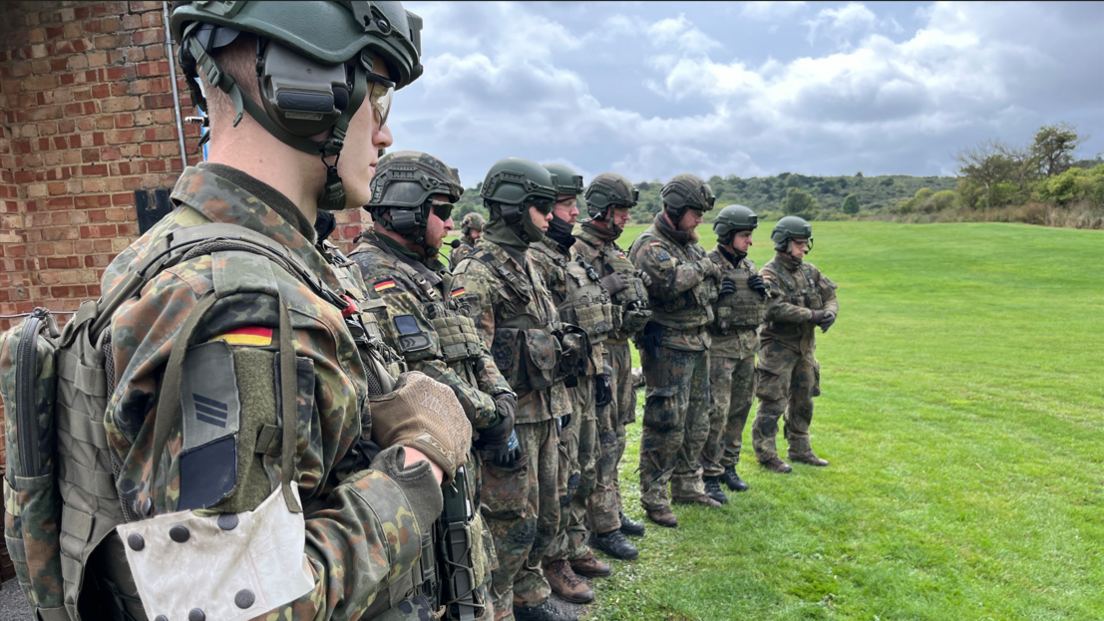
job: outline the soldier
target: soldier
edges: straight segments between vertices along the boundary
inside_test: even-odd
[[[372,185],[372,199],[366,207],[373,215],[374,231],[363,231],[351,255],[369,288],[385,302],[379,321],[385,342],[399,352],[409,366],[449,386],[456,393],[479,439],[473,444],[507,467],[513,466],[520,453],[513,429],[516,399],[477,332],[475,325],[452,295],[452,275],[439,258],[439,250],[453,226],[450,211],[464,192],[456,171],[431,155],[410,150],[386,154],[380,161]],[[471,527],[475,549],[473,558],[494,562],[493,544],[477,512]],[[473,487],[469,495],[473,507],[479,507],[478,482],[481,476],[480,459],[474,451],[469,462],[467,482]],[[487,604],[492,563],[475,569],[484,573],[487,584],[476,593],[476,604]],[[494,619],[489,605],[480,619]]]
[[[601,343],[612,326],[612,308],[608,294],[599,284],[597,274],[584,263],[572,249],[575,241],[571,234],[578,214],[577,199],[583,188],[582,178],[564,165],[544,165],[556,180],[558,194],[545,240],[530,244],[528,255],[537,268],[558,309],[560,321],[585,332],[572,336],[589,341],[585,358],[577,371],[581,374],[564,378],[574,413],[563,418],[560,438],[558,490],[561,516],[556,537],[544,560],[544,572],[552,590],[571,603],[587,603],[595,598],[592,589],[573,572],[572,563],[599,563],[586,543],[586,500],[595,486],[596,432],[596,408],[605,408],[611,398],[608,376],[605,372]]]
[[[514,428],[523,456],[515,466],[483,463],[483,516],[492,533],[500,567],[493,573],[494,606],[498,620],[514,617],[521,621],[575,619],[574,615],[559,611],[548,599],[551,590],[544,576],[541,561],[556,534],[560,514],[557,494],[559,419],[573,412],[559,372],[561,361],[557,311],[534,263],[525,255],[531,243],[543,240],[557,195],[554,177],[540,165],[524,159],[506,158],[491,166],[480,192],[491,217],[473,254],[455,266],[452,296],[472,308],[470,314],[503,375],[518,397]]]
[[[356,341],[364,333],[350,292],[314,244],[316,211],[356,208],[367,202],[378,149],[392,144],[386,124],[393,92],[419,77],[420,19],[395,3],[314,3],[309,6],[243,1],[229,10],[214,3],[179,3],[170,20],[194,98],[210,115],[210,162],[186,168],[172,193],[177,209],[117,256],[104,272],[102,288],[107,293],[134,277],[131,268],[194,236],[259,240],[252,245],[274,251],[219,250],[218,242],[201,244],[151,280],[111,316],[109,401],[103,426],[118,467],[113,480],[129,522],[119,528],[126,547],[108,537],[85,571],[108,601],[91,609],[97,618],[228,618],[238,615],[291,619],[376,617],[395,605],[395,613],[433,614],[422,596],[403,602],[425,533],[442,510],[441,484],[461,465],[469,439],[456,432],[470,426],[450,390],[418,373],[402,377],[386,401],[376,401],[369,386],[386,380],[367,371]],[[433,406],[408,408],[412,390],[432,399]],[[204,554],[180,557],[173,547],[184,541]]]
[[[455,267],[464,259],[473,253],[477,241],[481,238],[485,224],[485,220],[483,216],[475,211],[465,215],[461,222],[462,237],[452,242],[453,248],[449,256],[450,264]]]
[[[796,216],[787,216],[778,221],[771,235],[777,255],[761,269],[761,275],[767,285],[771,299],[760,335],[761,347],[758,354],[756,395],[759,399],[757,414],[752,426],[753,445],[759,464],[777,473],[791,473],[792,467],[778,457],[775,441],[779,418],[785,415],[785,436],[789,444],[788,455],[790,460],[821,467],[829,466],[829,462],[816,456],[812,449],[808,432],[813,413],[813,397],[820,395],[820,371],[815,356],[815,326],[826,332],[835,322],[839,308],[835,292],[837,285],[802,259],[813,247],[812,229],[808,222]]]
[[[742,435],[754,396],[755,354],[759,344],[758,329],[763,319],[767,300],[765,284],[747,254],[752,244],[752,235],[757,225],[757,217],[747,206],[729,205],[722,209],[713,223],[713,229],[718,237],[717,247],[706,255],[722,272],[719,296],[714,305],[715,322],[709,325],[712,342],[710,350],[710,385],[716,402],[710,418],[710,432],[701,455],[704,482],[707,494],[723,504],[728,500],[719,486],[722,479],[732,491],[745,492],[749,487],[736,473],[742,445]]]
[[[711,406],[707,325],[713,321],[712,301],[716,298],[720,272],[697,242],[696,227],[701,223],[703,213],[712,209],[715,197],[709,185],[695,175],[683,174],[674,178],[660,190],[664,205],[651,226],[632,243],[629,260],[652,280],[648,288],[653,315],[636,340],[647,385],[640,456],[641,502],[650,520],[664,527],[677,527],[677,519],[668,506],[667,485],[670,480],[672,500],[677,503],[693,503],[718,508],[722,505],[705,493],[699,457],[709,430],[709,413]]]
[[[589,520],[593,534],[591,545],[615,558],[632,560],[638,557],[638,550],[623,535],[643,536],[645,531],[643,525],[629,519],[623,513],[618,478],[619,465],[626,446],[625,426],[635,420],[636,393],[632,386],[630,338],[644,326],[651,317],[648,300],[646,274],[637,271],[616,242],[630,218],[630,209],[636,205],[639,193],[626,178],[610,173],[603,173],[594,178],[584,191],[589,219],[580,226],[574,250],[599,273],[601,285],[611,294],[620,326],[610,334],[604,345],[611,372],[612,401],[609,407],[598,412],[599,457],[597,461],[595,490],[587,500]],[[573,562],[573,570],[584,575],[602,575],[600,567],[590,567]]]

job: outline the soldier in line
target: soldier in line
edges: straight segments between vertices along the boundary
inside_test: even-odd
[[[475,211],[465,215],[461,222],[462,237],[458,240],[453,242],[454,246],[449,255],[450,264],[455,267],[465,258],[471,255],[474,251],[476,243],[482,236],[485,223],[484,217]]]
[[[112,395],[104,420],[107,439],[121,466],[113,481],[128,513],[127,557],[121,545],[92,556],[86,575],[101,592],[117,594],[94,608],[97,618],[131,619],[177,600],[195,597],[197,609],[170,614],[202,618],[205,610],[243,611],[263,600],[274,608],[255,613],[294,620],[383,614],[395,602],[402,611],[428,612],[424,599],[413,603],[380,587],[402,586],[421,553],[420,541],[442,510],[441,482],[450,478],[469,440],[446,430],[469,426],[456,402],[433,411],[412,408],[400,422],[374,406],[369,417],[370,379],[352,330],[358,311],[338,274],[314,248],[316,211],[357,208],[370,199],[369,184],[379,148],[392,144],[386,124],[393,93],[421,75],[418,43],[421,20],[395,4],[321,3],[306,10],[250,1],[231,14],[210,3],[179,3],[170,22],[190,84],[203,78],[207,100],[196,86],[192,97],[210,114],[210,161],[184,170],[172,196],[178,208],[120,254],[105,271],[102,290],[110,292],[131,275],[129,271],[199,224],[231,232],[249,228],[265,247],[280,247],[312,286],[265,256],[243,251],[202,251],[153,277],[138,296],[124,301],[111,320]],[[154,551],[161,542],[137,533],[146,528],[200,545],[210,532],[190,530],[199,508],[220,515],[218,528],[258,533],[207,547],[206,565],[249,556],[248,541],[283,544],[284,553],[268,554],[280,578],[258,599],[247,589],[236,594],[200,568],[175,565]],[[296,114],[297,101],[259,93],[256,71],[265,81],[293,66],[311,68],[299,85],[319,93],[312,103],[344,97],[345,104],[310,122]],[[372,12],[387,28],[366,25],[357,15]],[[332,86],[348,80],[356,98]],[[162,588],[164,575],[174,575],[172,593]],[[174,385],[181,398],[165,397]]]
[[[710,354],[710,382],[716,404],[710,418],[710,432],[701,455],[705,488],[708,495],[723,504],[728,499],[719,485],[722,480],[732,491],[746,491],[749,487],[735,471],[741,452],[743,432],[754,396],[755,354],[759,344],[758,329],[763,320],[767,301],[765,284],[747,254],[752,244],[752,235],[758,224],[756,214],[743,205],[729,205],[722,209],[714,221],[713,228],[718,237],[717,247],[706,255],[722,272],[719,296],[714,305],[714,322],[708,326],[712,339]]]
[[[504,377],[518,397],[514,429],[523,455],[517,465],[483,463],[483,516],[492,532],[499,563],[493,574],[494,605],[497,619],[556,621],[576,617],[558,609],[548,600],[550,589],[542,569],[542,560],[556,534],[560,515],[557,491],[559,419],[572,413],[571,402],[559,373],[560,364],[557,311],[534,263],[525,255],[531,243],[543,241],[557,196],[556,179],[541,165],[519,158],[506,158],[491,166],[480,192],[491,217],[473,253],[455,267],[451,296],[471,308],[470,314]]]
[[[598,272],[602,286],[610,293],[619,327],[610,333],[605,343],[606,356],[610,367],[612,401],[609,407],[598,411],[599,456],[597,461],[595,490],[587,500],[588,515],[592,532],[591,546],[621,560],[635,560],[640,552],[624,536],[644,536],[644,525],[631,520],[623,514],[618,478],[619,466],[626,447],[626,425],[635,421],[636,393],[632,385],[631,352],[628,340],[644,327],[651,316],[646,287],[650,280],[646,273],[637,272],[625,253],[616,242],[630,218],[630,209],[636,205],[639,193],[625,177],[610,173],[603,173],[594,178],[587,187],[584,195],[590,220],[583,222],[576,235],[575,251]],[[572,563],[574,572],[588,576],[606,575],[608,570]]]
[[[452,230],[451,210],[463,191],[457,172],[432,155],[408,150],[386,154],[380,161],[372,185],[372,199],[366,207],[373,214],[374,230],[363,232],[350,256],[356,263],[368,288],[386,304],[377,310],[384,341],[401,355],[410,369],[417,370],[449,386],[458,397],[478,438],[473,445],[499,464],[510,468],[521,454],[513,430],[516,398],[500,373],[471,320],[452,295],[452,275],[438,255],[445,236]],[[484,559],[484,566],[475,568],[483,577],[475,594],[476,603],[487,606],[480,620],[494,619],[488,596],[490,576],[495,565],[494,546],[477,512],[472,527],[473,559]],[[468,463],[469,498],[475,508],[481,501],[477,488],[481,473],[479,454],[473,451]]]
[[[816,456],[812,449],[808,431],[813,415],[813,397],[820,395],[819,364],[815,358],[815,328],[819,326],[824,333],[834,324],[839,308],[835,292],[837,285],[802,259],[813,247],[812,229],[808,222],[796,216],[786,216],[777,223],[771,235],[777,255],[762,268],[760,273],[768,287],[771,302],[766,312],[766,323],[760,332],[761,346],[758,356],[756,396],[760,399],[757,414],[752,426],[753,446],[759,463],[774,472],[789,473],[793,468],[778,457],[775,441],[779,418],[785,415],[785,436],[789,444],[788,453],[789,460],[821,467],[829,466],[829,462]]]
[[[572,603],[587,603],[595,598],[592,589],[574,573],[572,564],[592,564],[596,573],[608,572],[608,565],[599,562],[586,544],[586,500],[595,487],[595,464],[597,448],[597,409],[607,406],[611,397],[608,374],[604,368],[602,343],[612,326],[612,308],[608,294],[599,284],[597,274],[582,262],[572,248],[575,242],[572,232],[578,212],[577,199],[583,188],[582,178],[564,165],[544,165],[556,179],[558,196],[552,213],[553,217],[544,240],[530,245],[528,255],[537,268],[557,307],[561,323],[575,331],[568,336],[583,347],[582,356],[565,380],[574,412],[562,419],[558,484],[561,515],[557,536],[544,559],[545,575],[553,591]]]
[[[635,240],[629,252],[632,263],[650,277],[649,293],[653,315],[636,340],[646,381],[646,395],[640,456],[641,502],[650,520],[664,527],[677,527],[677,519],[669,507],[667,484],[671,485],[671,499],[677,503],[692,503],[718,508],[722,505],[705,493],[699,458],[709,430],[709,415],[712,404],[709,383],[709,335],[705,329],[713,320],[712,302],[716,299],[721,273],[697,242],[696,227],[701,223],[703,213],[712,209],[715,197],[709,185],[697,176],[685,174],[674,177],[660,192],[665,206],[656,216],[651,227]]]

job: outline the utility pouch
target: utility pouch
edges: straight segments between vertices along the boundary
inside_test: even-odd
[[[644,328],[651,320],[652,316],[652,311],[646,307],[646,305],[640,302],[634,302],[624,307],[620,331],[629,336],[634,335]]]
[[[581,377],[585,377],[589,368],[590,342],[587,332],[581,328],[571,325],[562,325],[556,334],[561,346],[562,353],[557,372],[557,379],[569,379]]]
[[[645,325],[641,334],[640,341],[641,348],[652,358],[658,358],[660,354],[660,349],[665,328],[663,325],[655,322],[650,322]]]
[[[450,363],[477,357],[482,353],[482,341],[475,327],[474,321],[468,317],[459,315],[438,316],[429,320],[432,327],[436,332],[439,338],[442,357],[446,363]]]
[[[0,335],[0,391],[6,411],[5,426],[7,458],[7,469],[4,480],[5,520],[5,540],[21,588],[36,610],[49,617],[51,608],[65,617],[60,536],[62,529],[62,504],[58,486],[55,460],[57,440],[55,405],[57,381],[56,355],[60,335],[54,317],[45,309],[37,308],[21,325]],[[34,550],[28,558],[27,550]]]
[[[549,330],[539,329],[498,328],[495,332],[493,344],[493,353],[496,365],[510,386],[520,395],[533,390],[539,390],[551,386],[556,378],[556,370],[561,358],[561,346],[559,340]]]

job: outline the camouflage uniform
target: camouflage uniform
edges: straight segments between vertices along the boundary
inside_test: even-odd
[[[736,293],[721,295],[714,305],[715,321],[708,326],[712,339],[710,351],[710,383],[716,403],[710,417],[710,432],[701,456],[704,477],[722,476],[725,467],[737,465],[740,457],[743,432],[754,396],[755,378],[755,353],[759,346],[758,327],[762,322],[767,301],[758,293],[748,288],[747,279],[757,273],[754,263],[744,255],[738,256],[719,246],[706,254],[737,287]]]
[[[598,533],[609,532],[620,527],[622,504],[618,477],[619,465],[626,447],[626,425],[635,421],[636,393],[632,386],[631,369],[631,351],[628,341],[644,324],[635,317],[646,317],[639,309],[647,309],[647,293],[643,288],[643,282],[633,275],[634,268],[625,253],[614,241],[616,237],[603,228],[588,222],[582,224],[574,249],[602,275],[620,272],[631,282],[631,292],[620,292],[614,296],[623,318],[618,321],[618,329],[610,333],[604,345],[610,370],[613,398],[610,406],[599,412],[598,423],[599,453],[596,471],[597,477],[595,491],[588,499],[588,513],[592,529]],[[627,297],[640,298],[629,301]]]
[[[780,253],[761,269],[761,275],[769,287],[771,302],[766,312],[766,323],[760,331],[761,345],[756,371],[759,406],[752,427],[753,446],[758,460],[764,462],[778,456],[775,441],[779,418],[785,415],[785,436],[789,444],[789,457],[794,460],[813,455],[808,432],[813,413],[813,397],[819,395],[819,364],[815,358],[815,325],[809,322],[814,310],[823,310],[838,314],[839,305],[835,293],[837,285],[819,272],[814,265]]]
[[[560,321],[584,328],[590,338],[590,359],[586,365],[586,375],[576,379],[577,385],[567,389],[573,412],[569,424],[562,428],[560,441],[559,480],[558,484],[561,515],[557,538],[546,554],[548,561],[564,559],[572,560],[581,559],[592,553],[585,543],[587,500],[595,488],[597,449],[597,409],[595,399],[595,374],[608,374],[603,356],[602,342],[613,325],[609,295],[578,261],[581,257],[572,248],[567,248],[547,236],[544,241],[532,244],[527,253],[542,276],[555,304],[560,310]],[[577,295],[591,296],[584,301],[587,315],[581,327],[579,314],[568,303]],[[602,408],[604,414],[608,407]]]
[[[470,238],[462,237],[460,246],[449,251],[449,259],[450,265],[454,268],[460,264],[464,259],[475,255],[475,242],[468,243]]]
[[[499,422],[494,396],[512,391],[495,365],[489,350],[472,327],[471,337],[475,342],[465,339],[463,310],[452,296],[452,276],[444,264],[436,258],[424,260],[385,235],[366,231],[360,237],[361,241],[350,255],[371,291],[382,299],[386,305],[375,309],[384,341],[403,356],[411,370],[418,370],[453,389],[476,432]],[[485,586],[479,596],[479,601],[488,602],[484,594],[490,587],[491,572],[498,566],[492,541],[478,512],[472,526],[475,547],[483,546],[472,557],[484,559]],[[481,466],[478,452],[473,450],[468,461],[470,495],[473,506],[478,507],[481,501],[480,492]],[[412,318],[418,332],[396,328],[404,316]],[[479,618],[493,618],[493,610],[488,606],[487,614]]]
[[[305,561],[315,579],[314,590],[264,616],[273,619],[357,618],[369,608],[380,587],[419,560],[421,536],[435,517],[413,514],[416,496],[440,494],[439,487],[392,479],[378,471],[362,469],[364,455],[357,455],[368,435],[366,370],[340,310],[266,259],[242,252],[215,252],[182,262],[156,276],[137,297],[123,303],[112,319],[113,360],[118,379],[105,416],[107,439],[122,461],[116,484],[121,501],[146,516],[161,515],[195,505],[187,498],[202,490],[182,480],[183,432],[179,423],[172,428],[166,451],[170,456],[154,481],[149,479],[159,381],[184,317],[208,294],[217,299],[193,333],[195,342],[202,344],[250,329],[271,330],[278,325],[278,295],[289,310],[298,362],[300,412],[295,472],[306,524]],[[172,196],[179,207],[120,254],[105,270],[102,287],[106,292],[123,280],[130,266],[159,250],[173,230],[196,224],[219,222],[239,224],[273,239],[303,260],[330,291],[344,291],[338,275],[313,246],[313,230],[294,226],[283,214],[299,213],[292,203],[269,187],[253,179],[250,188],[264,187],[264,201],[227,177],[248,177],[225,166],[203,164],[185,169]],[[231,495],[213,506],[217,512],[251,511],[279,482],[282,465],[276,455],[258,449],[257,467],[242,471]],[[253,439],[243,431],[250,418],[276,422],[271,392],[257,392],[243,382],[241,449],[253,453]],[[231,345],[239,369],[257,367],[249,362],[263,357],[271,365],[273,353],[262,342]]]
[[[502,247],[483,237],[477,242],[475,254],[455,266],[451,296],[468,306],[487,347],[493,352],[495,363],[518,395],[515,429],[523,456],[513,468],[502,468],[490,462],[483,463],[483,516],[492,533],[500,565],[493,575],[495,609],[498,619],[509,618],[514,604],[535,608],[546,601],[550,593],[540,562],[555,537],[560,517],[557,491],[559,434],[555,420],[573,411],[563,383],[554,381],[559,349],[548,329],[558,314],[534,264],[529,259],[523,267]],[[494,267],[483,261],[484,257],[493,262]]]
[[[636,338],[646,382],[646,396],[640,457],[641,503],[647,512],[668,508],[667,483],[671,483],[671,496],[676,500],[704,496],[704,487],[699,457],[709,431],[709,417],[712,400],[709,383],[709,355],[710,337],[705,328],[714,319],[711,303],[717,296],[711,262],[706,259],[706,250],[691,242],[689,233],[676,231],[662,210],[649,228],[634,241],[629,253],[632,264],[650,276],[652,283],[648,288],[653,312],[652,322]],[[645,345],[646,334],[657,325],[663,327],[658,357],[649,354]]]

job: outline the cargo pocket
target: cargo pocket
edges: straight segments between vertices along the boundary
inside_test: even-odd
[[[503,468],[488,460],[484,461],[482,466],[483,490],[481,502],[485,519],[503,521],[509,521],[528,517],[529,463],[528,455],[524,454],[512,468]]]
[[[533,390],[539,390],[551,386],[554,382],[557,368],[560,363],[562,350],[559,340],[549,331],[541,329],[531,329],[526,331],[524,346],[525,351],[526,373],[529,387]]]
[[[678,391],[677,386],[646,387],[646,397],[643,420],[645,426],[658,432],[666,432],[674,429],[678,421]]]
[[[59,608],[64,605],[62,585],[43,578],[62,575],[58,517],[61,513],[61,501],[53,474],[33,477],[15,477],[14,484],[4,477],[5,521],[5,540],[9,554],[15,568],[18,582],[27,598],[38,608]]]

